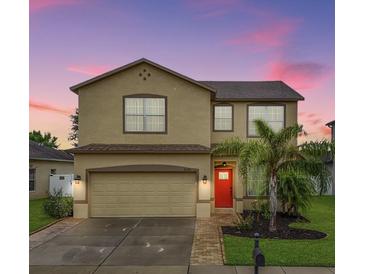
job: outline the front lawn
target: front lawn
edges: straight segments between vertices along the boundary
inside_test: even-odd
[[[43,204],[46,199],[47,198],[43,198],[43,199],[30,200],[29,203],[29,232],[32,232],[56,220],[56,218],[51,217],[45,213],[43,206]]]
[[[307,213],[303,214],[311,223],[297,223],[291,224],[291,227],[317,230],[326,233],[328,237],[318,240],[294,240],[260,239],[260,246],[266,258],[266,265],[279,266],[335,266],[335,198],[332,196],[324,196],[320,197],[313,197],[312,202],[312,206]],[[224,237],[225,256],[228,264],[235,265],[253,265],[252,259],[253,239],[226,235]]]

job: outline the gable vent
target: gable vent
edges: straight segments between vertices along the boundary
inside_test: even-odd
[[[139,73],[139,77],[143,79],[143,80],[147,80],[151,75],[151,73],[146,70],[148,69],[144,69]]]

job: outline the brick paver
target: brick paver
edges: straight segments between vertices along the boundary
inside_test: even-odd
[[[216,214],[209,218],[197,218],[195,228],[194,238],[190,262],[191,265],[224,265],[224,259],[223,240],[220,226],[233,225],[236,219],[236,215],[233,213],[231,214]]]
[[[29,241],[29,248],[30,250],[36,247],[53,238],[59,234],[66,231],[67,230],[78,224],[85,219],[79,219],[73,218],[69,217],[71,218],[66,218],[42,230],[31,235],[30,234]]]

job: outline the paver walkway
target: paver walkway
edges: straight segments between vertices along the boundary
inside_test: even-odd
[[[216,214],[209,218],[197,218],[196,221],[194,238],[190,262],[191,265],[224,265],[224,259],[223,240],[220,226],[232,225],[236,219],[236,215],[232,213],[233,214],[225,214]]]
[[[66,231],[71,228],[83,221],[84,219],[80,219],[69,217],[71,218],[66,218],[42,230],[31,235],[30,234],[29,241],[29,249],[31,250],[36,247],[44,243],[53,238],[61,233]]]

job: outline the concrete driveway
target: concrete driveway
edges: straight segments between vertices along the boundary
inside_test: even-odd
[[[58,266],[168,266],[188,266],[190,257],[193,240],[195,222],[195,218],[90,218],[30,251],[30,269],[32,273],[47,273],[47,269],[55,271]],[[79,270],[95,269],[95,267],[83,267]],[[72,268],[75,274],[76,268]]]

